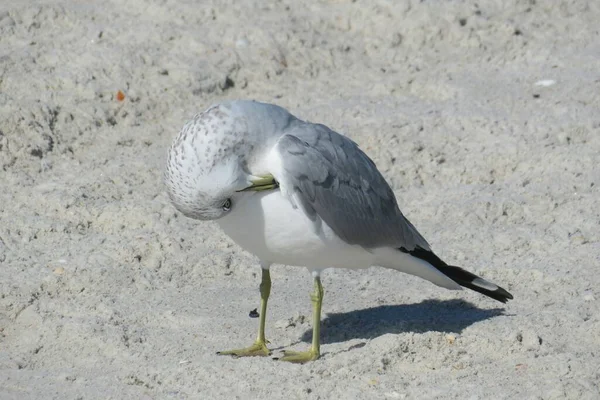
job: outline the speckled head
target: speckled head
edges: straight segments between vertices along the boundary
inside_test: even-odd
[[[197,115],[185,125],[174,141],[169,151],[164,179],[170,199],[175,207],[185,215],[191,218],[205,220],[218,219],[227,213],[231,207],[230,197],[238,190],[248,186],[248,175],[245,164],[245,156],[251,149],[251,144],[246,142],[243,133],[247,130],[243,118],[236,118],[229,107],[221,104],[210,108],[204,112]]]
[[[228,204],[237,191],[250,186],[252,175],[261,175],[268,172],[265,166],[265,156],[277,140],[296,119],[284,109],[274,105],[252,101],[235,100],[218,104],[197,115],[185,125],[174,141],[169,151],[165,178],[168,194],[175,207],[185,215],[192,218],[205,220],[218,219],[227,213],[230,208]]]

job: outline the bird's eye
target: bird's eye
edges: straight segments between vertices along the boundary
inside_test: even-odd
[[[225,211],[229,211],[231,208],[232,204],[231,199],[228,199],[223,203],[222,208]]]

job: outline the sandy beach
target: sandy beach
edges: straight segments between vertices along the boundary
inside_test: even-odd
[[[246,1],[138,0],[120,1],[0,1],[0,399],[600,399],[600,3],[596,1],[494,0],[470,1]],[[471,291],[448,291],[414,277],[375,267],[360,271],[325,270],[321,359],[302,366],[264,358],[232,358],[215,355],[220,350],[250,345],[259,323],[248,315],[258,305],[260,272],[257,259],[237,246],[212,223],[185,219],[168,201],[162,181],[167,149],[183,124],[195,114],[224,99],[252,99],[278,104],[302,119],[322,123],[352,138],[370,155],[393,188],[401,208],[441,257],[503,286],[516,297],[506,306]],[[311,339],[310,275],[305,268],[275,265],[266,334],[275,357],[283,349],[306,349]]]

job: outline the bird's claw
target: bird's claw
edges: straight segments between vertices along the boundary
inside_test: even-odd
[[[223,351],[217,352],[217,355],[230,355],[237,358],[242,357],[259,356],[263,356],[263,357],[271,355],[271,351],[266,347],[266,342],[257,341],[252,345],[246,348]]]
[[[320,356],[320,352],[312,349],[311,350],[302,352],[292,351],[284,351],[282,357],[278,358],[278,360],[283,361],[295,363],[305,363],[311,361],[317,360]]]

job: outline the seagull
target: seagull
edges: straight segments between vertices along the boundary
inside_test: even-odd
[[[267,305],[271,288],[270,267],[273,263],[305,267],[312,273],[315,290],[311,293],[313,334],[310,350],[301,352],[285,351],[279,360],[300,363],[316,360],[320,357],[320,320],[324,292],[320,276],[325,268],[346,268],[357,269],[380,266],[420,277],[442,287],[453,290],[468,288],[504,303],[514,297],[505,289],[457,266],[448,265],[433,252],[429,244],[399,209],[394,193],[372,160],[350,139],[324,125],[303,121],[277,105],[245,100],[233,100],[219,103],[196,115],[184,126],[169,149],[164,177],[167,193],[174,207],[185,216],[199,220],[214,220],[226,234],[242,248],[258,257],[261,268],[259,330],[255,342],[250,347],[219,352],[220,355],[245,356],[267,356],[271,354],[265,336]]]

